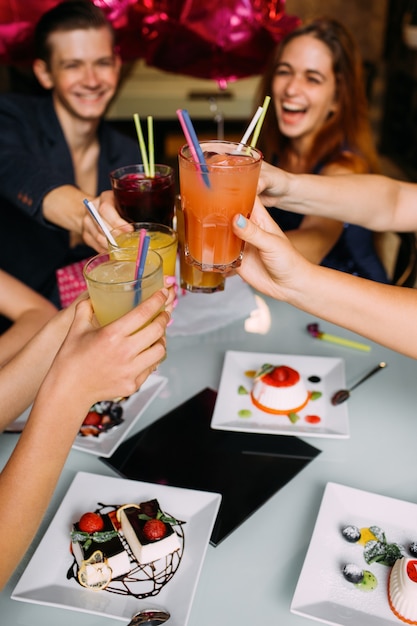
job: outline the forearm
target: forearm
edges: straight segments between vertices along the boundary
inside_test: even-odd
[[[415,322],[417,307],[417,290],[388,285],[360,278],[350,274],[313,264],[297,252],[257,200],[250,221],[241,216],[235,216],[233,224],[235,234],[248,243],[241,266],[236,270],[247,282],[269,296],[289,303],[306,312],[347,328],[372,340],[411,357],[417,358],[417,328]]]
[[[417,213],[412,209],[417,203],[417,185],[374,174],[357,174],[332,176],[300,175],[288,174],[265,163],[260,178],[260,199],[268,206],[276,206],[278,200],[280,208],[308,215],[317,215],[361,225],[375,231],[386,231],[390,230],[407,231],[417,230]]]
[[[328,177],[322,177],[311,175],[304,175],[291,178],[289,182],[288,196],[284,196],[284,206],[288,202],[294,211],[296,206],[304,208],[307,215],[319,215],[362,225],[373,230],[390,230],[393,219],[393,209],[396,203],[397,193],[396,183],[382,176],[353,174]]]
[[[416,290],[377,283],[323,267],[310,265],[303,273],[297,275],[296,287],[286,292],[286,301],[307,312],[353,331],[383,345],[413,358],[417,358],[417,329],[415,323],[415,313],[417,309],[417,294]]]
[[[286,231],[286,235],[295,248],[307,259],[311,262],[319,265],[331,250],[341,236],[343,229],[343,224],[334,220],[328,220],[324,218],[318,218],[307,216],[303,220],[301,227],[295,230]]]
[[[79,427],[88,409],[88,403],[77,397],[73,389],[60,394],[60,387],[45,384],[36,400],[27,424],[8,463],[0,475],[0,499],[5,505],[2,509],[2,517],[0,543],[2,558],[0,564],[0,587],[3,587],[28,548],[42,520]],[[80,419],[73,419],[78,415]]]
[[[44,196],[42,208],[44,218],[50,222],[67,230],[82,234],[83,230],[83,221],[86,211],[83,201],[86,197],[90,198],[81,190],[72,185],[63,185],[52,190]]]
[[[90,301],[85,300],[77,304],[73,320],[66,337],[45,377],[34,402],[30,416],[14,451],[0,476],[0,500],[3,504],[0,544],[2,556],[0,564],[0,586],[4,584],[30,544],[47,507],[75,437],[84,418],[92,404],[103,398],[130,395],[138,389],[165,355],[165,333],[169,315],[162,310],[168,299],[168,292],[163,288],[121,318],[104,327],[97,327]]]
[[[0,416],[0,430],[2,430],[22,413],[32,402],[59,348],[67,333],[74,315],[74,307],[72,306],[56,314],[47,325],[42,328],[20,352],[0,370],[0,395],[4,409]]]
[[[54,306],[52,305],[46,308],[29,310],[22,314],[11,327],[0,336],[0,368],[2,367],[24,347],[30,340],[57,312]]]

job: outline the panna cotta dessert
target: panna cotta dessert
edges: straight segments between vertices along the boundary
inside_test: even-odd
[[[251,399],[254,405],[259,409],[268,413],[282,415],[298,412],[306,406],[310,399],[310,395],[303,380],[298,371],[286,365],[275,366],[267,364],[262,366],[261,370],[255,375],[253,387],[251,393]]]
[[[417,559],[404,557],[395,561],[390,574],[388,586],[388,598],[391,609],[396,616],[405,623],[412,624],[417,624]]]
[[[178,536],[173,528],[171,522],[177,522],[161,512],[157,499],[138,505],[132,505],[126,506],[120,509],[120,521],[123,534],[132,552],[138,563],[143,564],[151,563],[179,550],[181,546]]]

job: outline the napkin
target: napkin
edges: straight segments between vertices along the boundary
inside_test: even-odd
[[[172,314],[172,323],[167,330],[167,336],[179,336],[201,334],[223,327],[235,321],[248,318],[257,307],[257,302],[252,289],[237,275],[226,278],[224,291],[207,294],[192,293],[178,289],[178,302]]]

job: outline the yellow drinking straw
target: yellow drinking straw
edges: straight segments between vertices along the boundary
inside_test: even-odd
[[[148,160],[146,148],[142,132],[139,116],[136,112],[133,116],[139,143],[145,174],[148,177],[150,177],[149,165]]]
[[[307,330],[310,335],[315,338],[332,343],[359,350],[366,351],[366,352],[371,350],[371,346],[355,341],[323,332],[319,328],[318,323],[311,323],[307,325]]]
[[[255,128],[252,140],[250,146],[253,148],[255,148],[262,126],[271,98],[270,96],[266,96],[263,103],[262,108],[262,113],[258,120],[257,124]]]
[[[155,175],[154,148],[153,124],[153,119],[152,115],[147,117],[148,138],[148,142],[149,164],[149,174],[152,179]]]

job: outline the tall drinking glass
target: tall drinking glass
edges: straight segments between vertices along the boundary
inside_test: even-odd
[[[224,141],[209,141],[200,143],[205,159],[205,163],[195,163],[188,145],[184,145],[179,152],[179,169],[181,202],[185,220],[185,252],[187,261],[202,271],[226,272],[240,266],[245,243],[232,232],[232,217],[239,212],[246,217],[250,216],[255,199],[262,158],[261,152],[254,148],[236,143]]]
[[[136,262],[131,260],[116,259],[109,253],[98,254],[88,261],[84,267],[84,274],[95,315],[100,325],[104,326],[117,319],[134,308],[138,304],[163,287],[163,277],[162,260],[157,252],[148,250],[144,272],[140,283],[135,278]]]
[[[185,231],[184,214],[182,210],[180,196],[176,200],[176,213],[178,240],[180,279],[180,287],[194,293],[213,293],[219,291],[223,291],[225,287],[225,275],[217,272],[202,271],[193,265],[189,264],[186,260],[184,242]]]
[[[174,212],[175,195],[174,172],[170,166],[159,164],[155,164],[155,177],[146,176],[144,166],[140,164],[133,164],[116,169],[109,174],[115,199],[116,209],[123,218],[130,222],[156,222],[172,227]]]

